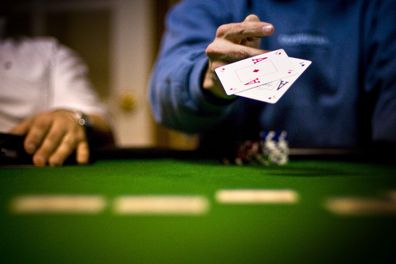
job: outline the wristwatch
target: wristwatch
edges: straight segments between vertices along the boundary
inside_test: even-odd
[[[91,123],[90,122],[89,118],[86,114],[81,111],[74,111],[75,117],[76,120],[78,124],[84,128],[86,132],[90,131],[92,127]]]

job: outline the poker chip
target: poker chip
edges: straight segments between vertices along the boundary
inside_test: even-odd
[[[234,164],[238,165],[257,164],[263,165],[267,166],[272,164],[279,165],[284,165],[288,163],[289,159],[289,147],[287,139],[287,132],[285,131],[275,132],[277,131],[264,131],[259,134],[259,139],[255,140],[249,140],[243,141],[237,144],[235,154],[229,158],[224,158],[223,161],[224,164]]]

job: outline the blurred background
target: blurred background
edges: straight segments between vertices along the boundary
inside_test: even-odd
[[[148,88],[149,75],[157,54],[164,29],[164,21],[167,11],[178,1],[174,0],[18,0],[15,16],[19,19],[18,25],[26,34],[34,36],[52,36],[56,38],[62,43],[77,51],[89,67],[91,80],[101,99],[108,107],[112,116],[112,120],[118,147],[169,147],[179,149],[190,149],[196,147],[196,136],[182,134],[157,125],[152,118],[148,98]]]

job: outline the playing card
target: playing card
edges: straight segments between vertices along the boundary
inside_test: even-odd
[[[244,91],[285,77],[294,75],[296,70],[289,61],[286,52],[282,49],[281,49],[259,55],[236,62],[215,69],[216,74],[222,84],[225,91],[228,95],[230,95]]]
[[[278,80],[255,87],[241,92],[236,93],[236,95],[248,98],[266,102],[273,104],[277,102],[292,85],[309,66],[311,63],[311,61],[289,57],[289,62],[295,70],[293,75],[282,78]]]

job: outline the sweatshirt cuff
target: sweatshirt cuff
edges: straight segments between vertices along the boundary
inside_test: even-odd
[[[236,100],[228,100],[217,97],[202,88],[203,79],[205,74],[208,63],[207,58],[202,58],[196,62],[192,70],[190,77],[190,83],[189,87],[191,95],[200,107],[202,107],[205,111],[214,112],[223,112],[225,107],[229,106]]]

